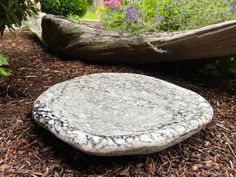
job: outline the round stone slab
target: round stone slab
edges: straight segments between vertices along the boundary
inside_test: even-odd
[[[142,75],[123,73],[101,73],[80,77],[54,85],[37,98],[33,107],[33,116],[37,123],[51,132],[60,139],[78,149],[86,153],[101,156],[115,156],[154,153],[176,144],[184,140],[200,130],[204,126],[212,120],[213,114],[213,110],[209,103],[201,96],[191,91],[159,79]]]

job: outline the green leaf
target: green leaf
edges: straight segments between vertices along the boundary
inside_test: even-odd
[[[11,76],[11,74],[8,69],[4,68],[0,68],[0,76],[7,77]]]
[[[8,59],[5,55],[1,54],[0,55],[0,66],[7,65],[9,65],[8,60]]]
[[[25,21],[28,15],[31,16],[37,13],[37,11],[35,7],[34,8],[34,3],[30,0],[0,0],[0,36],[1,38],[3,34],[5,29],[8,28],[12,28],[12,24],[20,26],[23,19]]]

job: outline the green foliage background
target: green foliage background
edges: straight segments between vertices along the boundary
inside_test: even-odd
[[[86,13],[87,9],[87,0],[40,0],[42,8],[42,11],[48,13],[56,15],[65,15],[63,16],[72,15],[77,15],[82,16]]]

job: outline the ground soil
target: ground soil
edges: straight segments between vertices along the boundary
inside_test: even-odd
[[[86,63],[79,60],[71,60],[68,58],[62,58],[48,53],[34,37],[29,31],[16,31],[13,36],[8,31],[0,41],[0,51],[8,55],[10,60],[10,65],[13,75],[12,77],[0,79],[0,177],[11,176],[15,176],[19,177],[24,176],[40,177],[53,176],[57,177],[87,176],[91,177],[100,176],[121,176],[125,177],[132,176],[163,176],[174,177],[179,176],[184,177],[193,176],[200,177],[205,176],[232,177],[236,177],[236,79],[226,78],[204,77],[194,66],[194,62],[190,63],[183,63],[127,66],[129,65],[96,64]],[[79,76],[102,72],[121,72],[138,73],[152,76],[163,79],[183,87],[193,90],[206,98],[214,108],[214,120],[201,131],[187,140],[161,152],[149,155],[118,157],[96,157],[87,155],[73,148],[59,140],[37,125],[32,118],[31,114],[31,110],[33,102],[40,94],[53,84]]]

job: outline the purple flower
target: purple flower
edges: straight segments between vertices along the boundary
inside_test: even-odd
[[[101,24],[100,26],[99,24],[95,26],[96,31],[97,30],[101,30]]]
[[[160,22],[165,18],[162,16],[157,16],[154,18],[156,22]]]
[[[132,5],[134,4],[129,4],[131,5],[128,5],[125,15],[125,19],[129,21],[135,21],[133,22],[138,21],[140,14],[139,16],[139,11]]]
[[[233,2],[231,7],[231,11],[233,14],[236,10],[236,0],[235,2]]]

